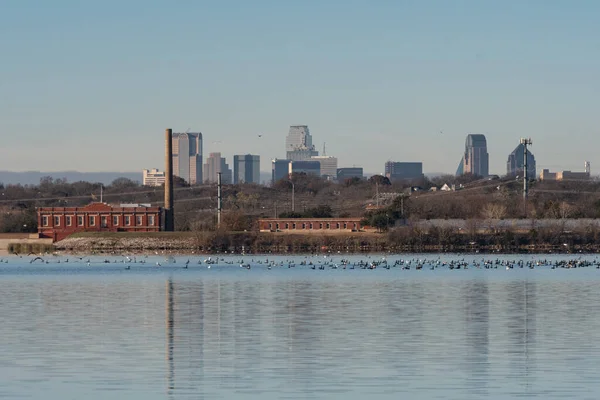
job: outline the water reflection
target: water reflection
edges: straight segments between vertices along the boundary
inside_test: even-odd
[[[498,399],[524,396],[542,398],[597,398],[600,394],[598,341],[600,337],[600,319],[595,312],[599,278],[588,274],[579,279],[548,279],[546,275],[525,274],[509,278],[504,275],[465,273],[458,278],[445,276],[371,274],[367,280],[356,270],[354,279],[314,278],[307,274],[246,276],[236,271],[209,276],[196,274],[95,277],[60,279],[46,276],[6,279],[0,287],[0,309],[4,322],[0,327],[0,395],[4,397],[64,398],[65,393],[90,399],[106,398],[107,393],[133,399],[298,398],[393,398]]]

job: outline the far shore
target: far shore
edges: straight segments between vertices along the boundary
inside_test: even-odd
[[[323,254],[334,253],[355,254],[378,253],[466,253],[513,254],[600,253],[600,235],[595,232],[588,233],[566,232],[555,233],[547,232],[506,231],[492,232],[456,233],[438,230],[422,231],[400,229],[384,233],[366,232],[351,232],[331,234],[305,234],[266,232],[167,232],[145,233],[80,233],[54,244],[54,251],[64,254],[195,254]]]

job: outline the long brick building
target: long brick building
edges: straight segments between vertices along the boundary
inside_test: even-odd
[[[325,231],[330,232],[336,231],[343,232],[354,232],[359,231],[363,228],[361,225],[361,218],[272,218],[268,219],[259,219],[258,223],[260,232],[297,232],[302,233],[321,232]]]
[[[38,219],[38,231],[40,238],[51,238],[55,241],[59,241],[76,232],[156,232],[161,230],[162,208],[136,204],[113,206],[103,203],[93,203],[83,207],[43,207],[37,209]]]

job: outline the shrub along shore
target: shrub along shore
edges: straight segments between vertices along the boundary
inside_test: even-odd
[[[600,231],[590,230],[578,232],[574,231],[531,230],[526,232],[517,232],[509,231],[463,233],[448,229],[432,228],[425,230],[403,226],[383,233],[357,233],[313,234],[241,232],[212,231],[192,232],[123,233],[84,233],[74,235],[54,245],[56,251],[72,253],[149,253],[163,252],[178,253],[201,253],[210,254],[219,253],[296,254],[333,252],[356,253],[390,252],[395,253],[441,253],[445,252],[462,253],[480,252],[485,253],[553,253],[582,252],[591,253],[600,252]]]

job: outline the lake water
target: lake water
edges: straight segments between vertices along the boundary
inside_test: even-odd
[[[104,263],[104,257],[75,258],[53,257],[31,263],[32,257],[11,258],[0,266],[0,398],[49,399],[365,399],[510,399],[523,397],[545,399],[600,399],[600,271],[594,264],[586,268],[550,268],[556,260],[576,259],[580,256],[504,256],[504,260],[550,260],[546,266],[487,269],[473,266],[484,258],[496,260],[497,256],[443,256],[440,261],[464,258],[470,269],[451,270],[441,264],[432,270],[410,268],[342,269],[339,255],[323,271],[299,264],[303,261],[327,262],[323,257],[268,257],[276,265],[268,270],[265,256],[243,256],[252,269],[240,268],[241,256],[230,256],[216,265],[197,264],[199,257],[191,257],[188,269],[182,268],[188,257],[138,257],[135,262],[114,256]],[[350,257],[350,265],[360,260],[381,260],[380,256]],[[402,256],[387,256],[389,264]],[[438,257],[410,255],[407,259]],[[581,259],[596,260],[594,255]]]

